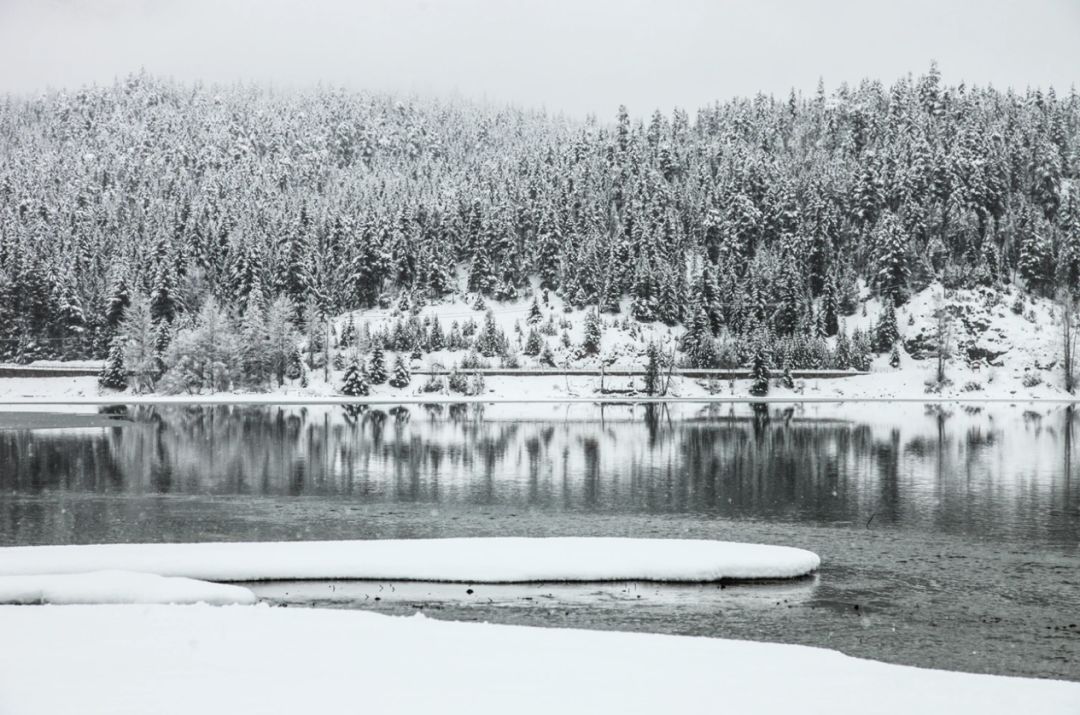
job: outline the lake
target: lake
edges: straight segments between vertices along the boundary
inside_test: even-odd
[[[570,535],[700,538],[776,543],[814,549],[824,561],[815,577],[791,582],[734,585],[582,584],[483,585],[341,582],[257,584],[258,595],[273,603],[371,609],[406,614],[421,608],[434,617],[537,625],[651,631],[831,646],[852,655],[932,667],[1080,680],[1080,469],[1074,460],[1075,412],[1063,406],[858,403],[783,405],[657,403],[646,405],[532,404],[344,405],[135,405],[0,413],[0,545],[121,542]]]

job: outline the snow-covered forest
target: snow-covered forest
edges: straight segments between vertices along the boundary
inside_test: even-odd
[[[257,387],[302,374],[300,349],[327,339],[345,347],[360,327],[326,321],[354,310],[382,306],[408,311],[452,297],[478,307],[550,297],[594,316],[623,310],[618,320],[681,326],[680,360],[692,366],[858,367],[869,348],[886,352],[898,337],[892,308],[936,280],[947,289],[1012,286],[1045,298],[1080,285],[1080,95],[945,85],[933,65],[926,74],[886,85],[873,79],[808,96],[741,98],[686,112],[636,117],[621,106],[608,118],[577,121],[521,109],[323,89],[284,92],[249,86],[186,85],[138,74],[108,86],[7,98],[0,103],[0,360],[105,358],[147,384],[171,378],[170,391],[243,380]],[[503,352],[498,331],[415,322],[383,336],[381,347],[413,353],[441,349],[449,339],[488,355]],[[844,335],[845,318],[858,311],[861,286],[886,306],[874,335]],[[361,390],[369,369],[346,363],[338,364]],[[547,347],[529,333],[524,353],[538,355]],[[383,378],[395,379],[398,366],[385,363]]]

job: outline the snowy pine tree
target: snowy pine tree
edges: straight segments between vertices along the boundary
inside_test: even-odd
[[[376,385],[386,382],[388,376],[385,361],[385,357],[382,346],[377,344],[372,349],[367,372],[371,384]]]
[[[403,388],[409,385],[411,378],[411,374],[407,364],[400,354],[395,359],[392,374],[389,381],[390,386],[397,388]]]
[[[358,358],[354,355],[349,363],[345,373],[341,390],[341,394],[351,397],[368,396],[370,392],[370,387],[368,383],[367,376],[362,367]]]
[[[584,335],[582,347],[586,354],[595,354],[600,351],[602,331],[598,311],[592,310],[587,313],[585,317],[584,328]]]
[[[103,388],[117,390],[125,390],[128,386],[127,376],[124,366],[124,341],[121,337],[113,341],[108,358],[99,379],[99,385]]]
[[[543,317],[541,310],[535,295],[530,306],[526,321],[530,325],[535,325],[541,322]]]
[[[874,330],[873,351],[879,353],[888,352],[900,338],[895,309],[891,301],[886,300]]]

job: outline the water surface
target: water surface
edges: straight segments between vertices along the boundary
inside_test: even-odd
[[[808,547],[824,557],[817,577],[790,583],[720,588],[713,585],[600,584],[512,586],[351,583],[277,583],[257,587],[272,602],[410,612],[420,608],[440,617],[528,624],[637,630],[808,643],[896,662],[977,671],[1080,679],[1080,475],[1073,459],[1073,415],[1067,408],[929,406],[849,403],[836,405],[611,405],[254,406],[116,406],[91,415],[0,413],[0,544],[474,536],[594,535],[745,540]]]

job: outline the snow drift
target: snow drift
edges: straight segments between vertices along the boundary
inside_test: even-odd
[[[254,604],[257,599],[250,590],[239,586],[211,583],[187,578],[158,576],[153,574],[116,571],[101,571],[81,574],[9,576],[0,577],[0,604],[28,605],[33,604],[182,604],[205,603],[213,605],[240,604]]]
[[[848,657],[832,650],[799,646],[677,636],[455,623],[353,611],[256,607],[155,606],[75,606],[64,608],[0,608],[0,712],[22,715],[77,713],[84,715],[259,713],[263,715],[327,712],[516,714],[587,713],[718,713],[865,715],[978,713],[982,715],[1075,715],[1080,704],[1080,683],[969,674],[913,668]]]
[[[821,559],[812,552],[790,547],[700,540],[605,538],[455,538],[445,539],[169,544],[122,544],[13,547],[0,549],[0,575],[67,574],[106,570],[122,570],[216,581],[247,581],[295,579],[351,579],[505,583],[547,581],[611,581],[632,580],[701,582],[725,579],[761,579],[801,577],[817,569]]]

